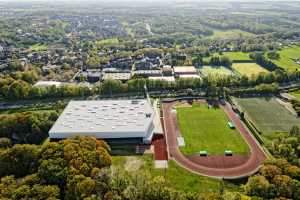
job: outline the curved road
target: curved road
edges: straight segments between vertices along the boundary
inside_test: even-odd
[[[167,145],[170,158],[174,159],[177,163],[188,170],[202,175],[216,178],[233,179],[244,177],[248,176],[254,173],[258,170],[260,166],[266,158],[265,153],[249,131],[245,127],[239,118],[234,112],[229,104],[221,105],[220,106],[226,113],[231,120],[235,123],[236,127],[243,136],[250,148],[250,156],[248,160],[244,163],[238,166],[230,168],[212,168],[204,166],[198,163],[193,162],[180,152],[177,142],[177,137],[178,131],[177,122],[175,114],[171,112],[173,105],[177,102],[172,102],[168,103],[163,103],[163,111],[165,132]]]

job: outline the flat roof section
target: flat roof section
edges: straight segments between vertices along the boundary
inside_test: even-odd
[[[59,87],[63,85],[63,84],[62,82],[52,81],[39,81],[33,85],[35,86],[33,87],[45,87],[54,86]]]
[[[163,76],[151,77],[150,75],[149,79],[152,80],[158,80],[171,82],[175,82],[175,80],[174,76]]]
[[[174,68],[174,73],[197,73],[197,69],[193,66],[176,66],[172,67]]]
[[[110,73],[105,73],[103,79],[106,80],[110,79],[119,80],[129,80],[131,77],[131,73],[123,73],[114,72]]]
[[[202,78],[197,74],[181,74],[180,73],[179,78],[198,78],[196,79],[200,78],[198,79]]]
[[[65,138],[65,136],[74,135],[89,135],[101,138],[115,138],[138,137],[145,137],[153,124],[154,111],[151,105],[147,100],[143,99],[144,100],[112,100],[90,101],[71,101],[60,116],[49,132],[50,138]]]

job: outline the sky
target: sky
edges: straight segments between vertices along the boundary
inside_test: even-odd
[[[124,2],[128,1],[133,2],[133,1],[140,2],[156,2],[154,1],[161,2],[175,2],[197,2],[210,2],[223,1],[221,2],[228,1],[236,1],[247,2],[252,1],[261,2],[264,0],[0,0],[0,2],[74,2],[74,1],[83,3],[88,1],[97,2]],[[265,0],[268,1],[300,1],[300,0]]]
[[[14,3],[29,2],[38,2],[43,3],[48,2],[52,3],[57,2],[66,2],[70,3],[73,2],[79,4],[77,3],[98,2],[113,3],[120,2],[125,3],[123,2],[128,2],[132,3],[136,2],[141,3],[156,3],[154,2],[161,3],[167,3],[172,2],[172,3],[176,2],[180,3],[187,2],[185,3],[198,2],[252,2],[263,3],[263,1],[274,2],[279,2],[277,1],[286,2],[300,2],[300,0],[0,0],[1,3],[6,2]]]

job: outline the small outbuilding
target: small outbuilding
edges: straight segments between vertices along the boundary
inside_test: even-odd
[[[199,152],[200,156],[204,156],[202,157],[207,156],[208,156],[208,152],[206,151],[201,151]]]
[[[233,154],[234,153],[230,150],[225,150],[224,153],[225,156],[232,156]]]
[[[228,126],[232,129],[235,129],[235,124],[232,122],[228,122]]]

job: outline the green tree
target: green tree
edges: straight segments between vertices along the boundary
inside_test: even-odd
[[[5,149],[5,150],[1,152],[0,161],[0,176],[10,175],[12,174],[16,176],[17,177],[21,177],[34,172],[37,168],[38,162],[38,158],[40,154],[40,152],[37,145],[30,145],[26,144],[22,145],[17,144],[11,148]]]
[[[290,131],[291,132],[289,132],[291,136],[296,136],[300,137],[300,130],[299,126],[293,126]]]
[[[247,195],[254,196],[264,197],[268,197],[268,191],[270,187],[270,183],[269,182],[264,176],[256,175],[257,176],[250,177],[246,185],[245,186],[245,191]]]

